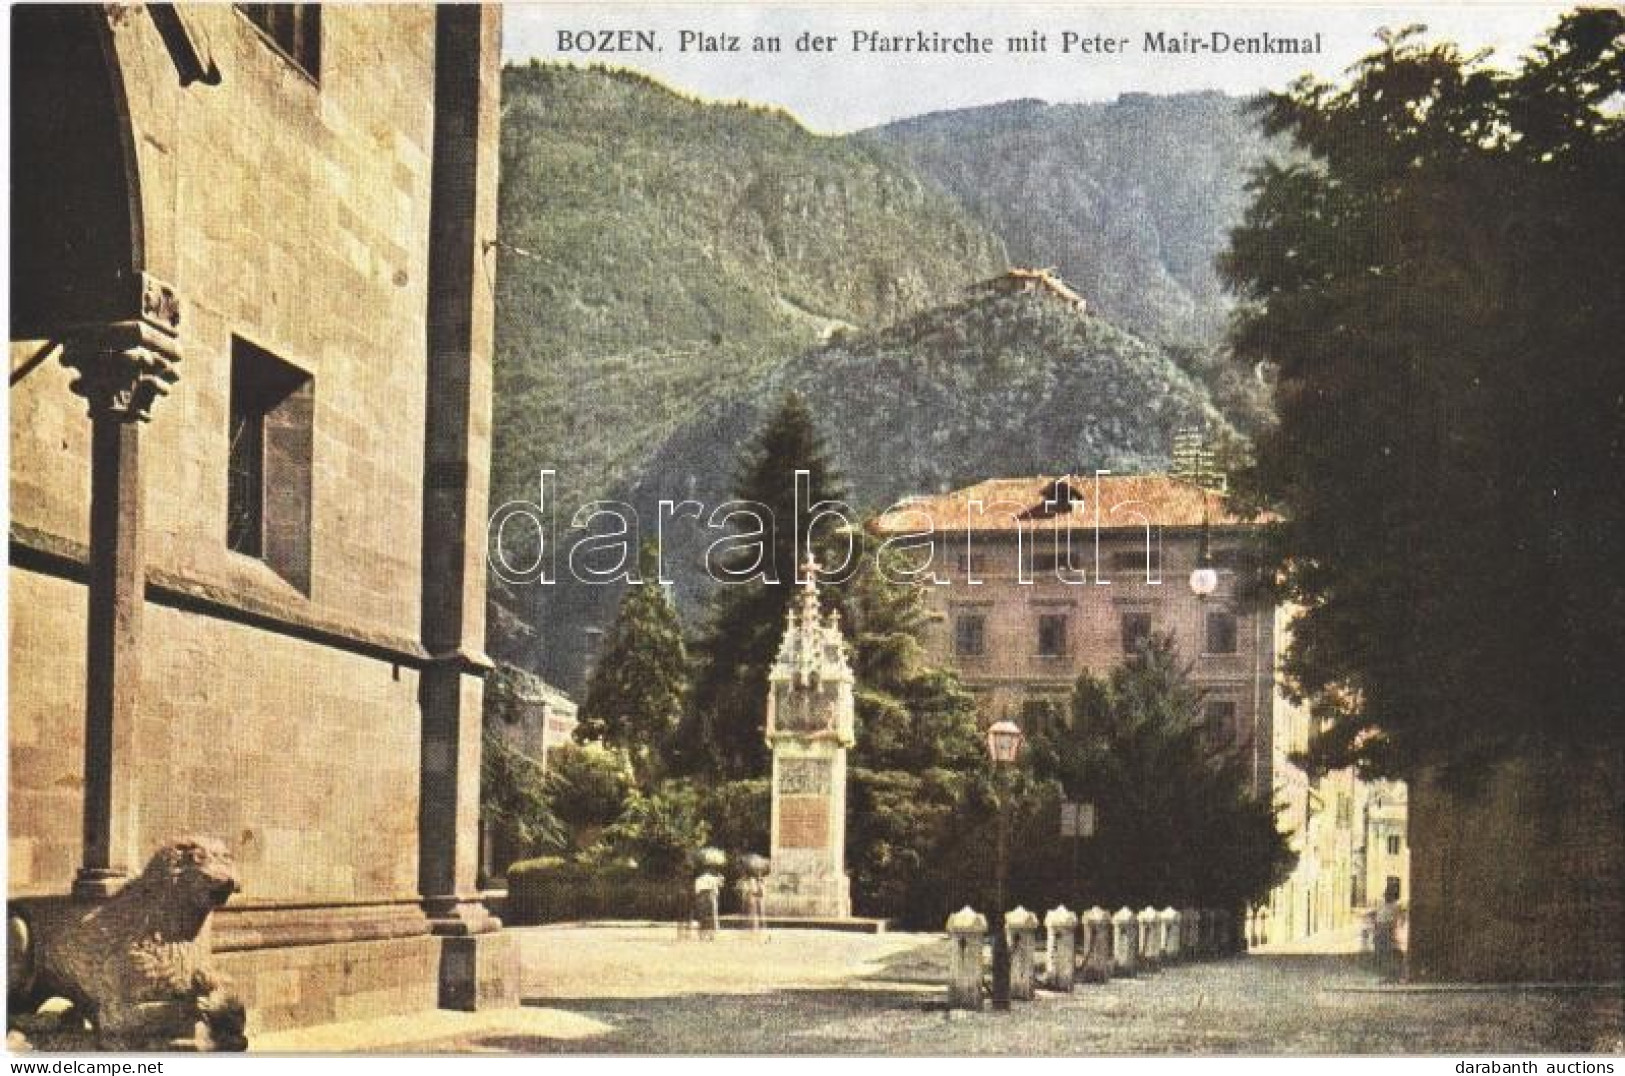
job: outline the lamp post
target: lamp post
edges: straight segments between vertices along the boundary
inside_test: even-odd
[[[1005,927],[1005,895],[1008,867],[1009,796],[1004,774],[1018,758],[1024,738],[1020,727],[1006,719],[995,723],[988,728],[986,738],[989,755],[994,769],[998,801],[996,860],[996,901],[990,921],[993,933],[992,970],[992,1007],[994,1011],[1008,1011],[1010,1007],[1011,959]]]
[[[1200,601],[1204,601],[1216,591],[1218,583],[1218,575],[1213,567],[1210,547],[1207,496],[1206,490],[1202,490],[1203,504],[1203,517],[1199,551],[1196,565],[1189,577],[1189,586],[1191,590]]]

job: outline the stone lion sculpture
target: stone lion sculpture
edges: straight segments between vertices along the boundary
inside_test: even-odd
[[[210,914],[239,890],[232,858],[223,841],[191,836],[167,844],[155,853],[143,872],[108,899],[45,926],[14,919],[9,929],[14,943],[22,941],[23,954],[13,953],[8,968],[14,1012],[34,1012],[42,1001],[58,996],[71,1002],[78,1018],[89,1023],[100,1048],[120,1050],[171,1049],[176,1039],[194,1039],[202,1049],[237,1051],[246,1049],[244,1005],[229,989],[229,982],[210,968],[207,939],[200,937]]]

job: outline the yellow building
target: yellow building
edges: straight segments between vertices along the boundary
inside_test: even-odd
[[[1406,784],[1396,781],[1376,781],[1369,786],[1365,802],[1364,844],[1364,892],[1362,902],[1369,905],[1379,902],[1390,879],[1400,881],[1401,903],[1409,901],[1410,849],[1408,830],[1408,794]]]
[[[910,542],[930,532],[933,584],[925,589],[936,617],[925,641],[933,659],[955,667],[978,700],[985,722],[1007,717],[1030,725],[1064,716],[1072,686],[1083,671],[1104,672],[1120,662],[1152,631],[1171,635],[1203,696],[1209,727],[1252,759],[1252,790],[1280,805],[1280,824],[1299,860],[1293,874],[1270,896],[1271,942],[1356,929],[1374,862],[1365,853],[1370,787],[1346,770],[1314,778],[1294,760],[1310,745],[1311,716],[1284,696],[1276,664],[1289,639],[1290,609],[1255,607],[1240,591],[1249,567],[1245,538],[1257,524],[1235,513],[1222,493],[1176,475],[1070,475],[993,479],[938,496],[912,498],[876,519],[872,529],[881,537]],[[1383,849],[1397,826],[1403,848],[1404,799],[1401,785],[1381,809]],[[1205,550],[1216,577],[1212,592],[1199,597],[1188,583]],[[1384,856],[1379,867],[1407,878],[1403,866]]]
[[[1179,653],[1193,662],[1192,679],[1204,693],[1207,721],[1218,735],[1248,754],[1254,789],[1263,795],[1269,788],[1275,637],[1273,610],[1258,611],[1238,599],[1237,582],[1246,569],[1242,537],[1253,525],[1231,511],[1223,495],[1178,477],[1073,475],[996,479],[938,496],[914,498],[877,518],[872,529],[883,538],[905,539],[929,524],[936,549],[931,569],[938,584],[926,588],[935,616],[925,643],[935,659],[958,669],[988,722],[1003,717],[1031,724],[1063,713],[1073,685],[1083,670],[1103,671],[1119,663],[1153,632],[1171,634]],[[1217,580],[1213,594],[1198,598],[1187,584],[1206,540]]]

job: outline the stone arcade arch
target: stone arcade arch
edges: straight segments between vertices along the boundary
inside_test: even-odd
[[[112,59],[111,31],[99,7],[90,5],[21,6],[13,13],[12,146],[11,339],[55,340],[69,327],[113,319],[128,312],[120,307],[142,265],[139,186],[122,86]]]

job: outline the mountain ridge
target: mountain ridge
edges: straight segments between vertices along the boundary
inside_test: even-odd
[[[806,395],[859,506],[872,511],[907,493],[931,492],[991,476],[1075,469],[1152,470],[1165,467],[1173,428],[1195,423],[1228,440],[1242,426],[1214,406],[1217,367],[1191,360],[1213,352],[1212,325],[1190,345],[1173,344],[1183,307],[1151,304],[1140,310],[1157,332],[1139,332],[1116,310],[1138,272],[1166,291],[1181,260],[1166,258],[1160,230],[1180,215],[1128,214],[1123,272],[1099,292],[1048,255],[1080,229],[1049,227],[1068,191],[1108,189],[1111,167],[1079,187],[1055,178],[1069,154],[1019,142],[1062,138],[1081,113],[1031,98],[913,118],[886,135],[815,135],[782,109],[696,100],[635,72],[536,64],[505,69],[492,502],[534,497],[540,470],[553,469],[561,522],[589,500],[613,496],[650,512],[662,498],[727,499],[741,447],[787,390]],[[587,627],[608,623],[615,589],[560,586],[501,596],[490,643],[494,655],[523,663],[565,687],[578,685]],[[1083,294],[1083,307],[997,291],[1012,262],[1059,270]],[[1186,254],[1199,260],[1215,219],[1197,212],[1204,233]],[[679,587],[680,603],[692,617],[704,588]],[[1234,108],[1217,94],[1192,96],[1199,110]],[[1110,198],[1080,203],[1091,213],[1122,208]],[[1130,115],[1174,107],[1129,99]],[[1205,172],[1185,185],[1198,191],[1221,181]],[[989,179],[982,203],[970,196],[981,172]],[[1196,152],[1199,171],[1225,155]]]
[[[1249,100],[1206,89],[1176,94],[1123,93],[1110,102],[1052,103],[1033,98],[928,113],[867,129],[854,136],[898,148],[915,167],[1003,240],[1013,263],[1054,267],[1110,319],[1150,339],[1178,348],[1212,350],[1221,346],[1232,303],[1212,264],[1247,205],[1246,183],[1251,170],[1282,148],[1263,136],[1247,111]]]

